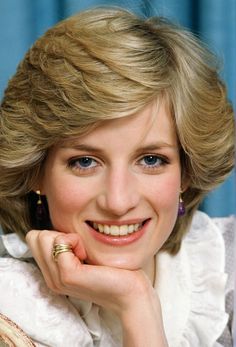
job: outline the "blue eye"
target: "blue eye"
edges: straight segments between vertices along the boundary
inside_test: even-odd
[[[82,157],[69,159],[68,166],[75,169],[82,170],[88,170],[96,167],[98,163],[93,158],[86,156]]]
[[[143,159],[144,163],[149,166],[154,166],[161,162],[160,158],[157,158],[159,157],[152,155],[148,155],[150,156],[145,156]]]
[[[93,159],[89,157],[81,157],[83,158],[79,158],[77,161],[81,167],[86,168],[90,167],[92,165],[93,161]]]
[[[139,161],[139,165],[141,165],[144,169],[149,170],[158,170],[162,167],[168,163],[168,161],[167,159],[162,157],[162,156],[151,154],[150,155],[146,155],[142,157]]]

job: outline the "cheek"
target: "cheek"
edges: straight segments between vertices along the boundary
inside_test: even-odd
[[[48,182],[47,187],[48,187],[45,192],[47,199],[51,221],[54,227],[58,229],[63,230],[66,225],[71,225],[74,215],[78,216],[86,207],[91,199],[92,198],[89,193],[89,190],[81,184],[72,180],[70,182],[63,180],[55,180],[52,182]]]
[[[162,200],[161,202],[163,207],[176,210],[175,209],[177,208],[179,200],[179,187],[173,184],[174,185],[169,184],[164,191],[164,188],[161,195],[162,196]]]
[[[177,171],[176,175],[167,175],[164,177],[158,180],[158,181],[153,187],[152,192],[152,196],[154,200],[158,204],[160,208],[162,208],[166,209],[166,212],[171,211],[171,210],[176,211],[178,207],[179,197],[181,187],[180,174],[179,175]]]
[[[170,176],[168,180],[164,180],[159,182],[158,186],[156,186],[155,196],[155,200],[153,199],[153,208],[157,216],[157,228],[158,232],[154,233],[154,237],[153,244],[156,245],[155,252],[157,252],[167,239],[170,235],[173,229],[177,219],[178,215],[179,198],[180,186],[180,180],[177,174],[177,177]]]

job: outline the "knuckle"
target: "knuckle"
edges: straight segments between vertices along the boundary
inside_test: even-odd
[[[30,230],[30,232],[29,230],[25,236],[25,239],[27,243],[30,243],[31,242],[34,237],[35,239],[36,234],[36,230]]]
[[[46,238],[48,237],[48,231],[46,230],[31,230],[26,234],[25,239],[27,243],[31,243],[37,241],[41,242]]]
[[[38,240],[41,242],[45,242],[46,239],[46,241],[50,238],[49,233],[47,230],[40,230],[42,231],[38,231]]]
[[[54,241],[56,245],[57,244],[67,244],[68,242],[65,236],[59,235],[57,236],[56,236]]]

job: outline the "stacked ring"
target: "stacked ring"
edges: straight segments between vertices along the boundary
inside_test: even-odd
[[[66,244],[55,244],[53,247],[52,253],[53,259],[56,263],[57,262],[57,258],[59,254],[66,252],[72,252],[72,247],[70,245]]]

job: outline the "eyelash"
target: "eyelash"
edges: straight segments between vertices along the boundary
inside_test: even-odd
[[[82,156],[80,157],[72,158],[68,160],[68,167],[79,172],[80,173],[90,173],[97,169],[98,166],[100,165],[98,161],[92,157],[88,156]],[[169,159],[166,157],[155,154],[147,154],[149,155],[144,155],[139,159],[137,161],[137,165],[142,167],[147,171],[157,171],[162,167],[168,164],[169,164]],[[150,161],[150,159],[156,161],[156,162],[152,164],[144,163],[141,162],[149,159]],[[81,166],[82,163],[79,162],[83,160],[84,160],[84,165],[88,160],[88,166]]]
[[[155,154],[147,154],[149,155],[145,155],[139,159],[139,163],[141,163],[141,161],[143,161],[148,158],[154,159],[158,162],[157,163],[151,164],[143,163],[145,164],[138,164],[141,165],[146,169],[149,170],[154,170],[158,169],[163,166],[164,166],[169,163],[169,161],[166,157]]]
[[[89,156],[80,156],[82,157],[78,157],[69,159],[68,163],[68,167],[72,169],[79,170],[81,172],[89,172],[96,169],[97,165],[98,165],[98,161],[93,158]],[[96,163],[96,165],[90,166],[81,167],[81,164],[79,162],[83,160],[89,160],[94,163]]]

